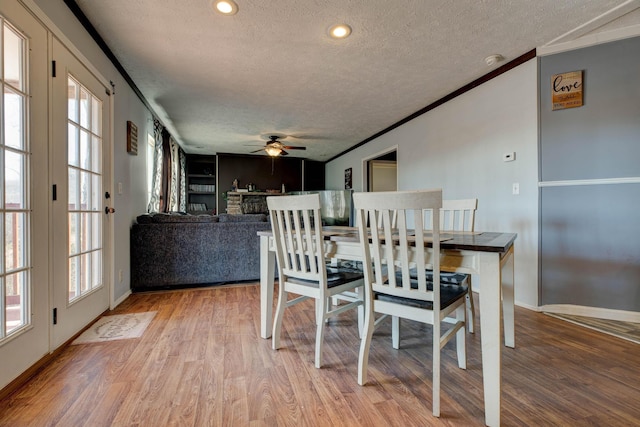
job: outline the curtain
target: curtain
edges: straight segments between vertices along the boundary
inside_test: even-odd
[[[155,212],[186,211],[186,155],[180,146],[159,121],[155,119],[154,124],[154,137],[155,141],[154,160],[154,170],[152,180],[152,191],[151,200],[148,207],[148,212]]]
[[[149,212],[161,212],[160,206],[162,182],[163,143],[162,136],[162,132],[164,128],[158,120],[154,120],[154,154],[151,198],[147,210]]]
[[[185,170],[185,157],[184,152],[172,136],[169,136],[170,163],[169,167],[168,186],[168,211],[186,211],[186,205],[185,201],[186,197],[186,190],[185,179],[186,175]]]
[[[181,212],[186,212],[187,199],[186,182],[186,155],[184,151],[180,147],[179,154],[179,159],[180,169],[179,173],[180,175],[180,199],[179,208]]]

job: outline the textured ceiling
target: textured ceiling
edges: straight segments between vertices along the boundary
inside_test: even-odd
[[[76,0],[77,4],[116,56],[156,113],[188,153],[249,153],[259,148],[270,134],[288,135],[283,143],[308,147],[306,151],[290,151],[290,155],[325,161],[505,63],[553,40],[625,2],[621,0],[397,0],[352,0],[260,1],[238,0],[239,13],[229,17],[214,13],[208,0]],[[327,37],[327,29],[335,23],[348,23],[354,30],[347,40],[336,41]],[[506,59],[490,68],[485,64],[484,57],[499,53]]]

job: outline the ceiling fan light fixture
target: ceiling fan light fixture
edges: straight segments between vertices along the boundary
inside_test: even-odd
[[[343,39],[347,37],[351,34],[352,30],[350,26],[346,24],[339,24],[332,26],[329,30],[329,34],[331,38],[338,39]]]
[[[238,10],[238,5],[232,0],[212,0],[212,4],[214,8],[217,12],[228,16],[236,14]]]
[[[269,156],[275,157],[279,156],[282,152],[282,149],[281,149],[277,147],[268,146],[264,148],[266,152]]]

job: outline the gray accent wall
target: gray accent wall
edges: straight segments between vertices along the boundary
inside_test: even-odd
[[[540,61],[540,245],[540,301],[542,305],[567,304],[618,310],[640,311],[640,38],[637,37],[543,57]],[[551,76],[555,74],[583,69],[584,106],[576,108],[551,111]]]

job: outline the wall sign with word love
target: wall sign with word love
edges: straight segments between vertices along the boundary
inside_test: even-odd
[[[552,75],[551,79],[552,101],[552,110],[558,110],[570,108],[579,107],[583,105],[583,71],[575,71]]]

